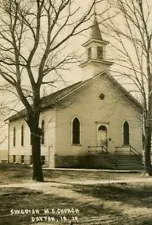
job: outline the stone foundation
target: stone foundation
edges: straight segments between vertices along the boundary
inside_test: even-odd
[[[55,156],[55,167],[58,168],[88,168],[88,156]]]
[[[21,155],[15,155],[16,160],[14,161],[16,162],[14,162],[13,157],[13,155],[9,155],[9,162],[11,163],[24,164],[28,165],[32,164],[31,159],[31,155],[24,155],[24,162],[22,163],[21,160]],[[44,167],[48,167],[49,163],[48,161],[48,157],[46,155],[45,158],[45,165],[42,166]]]
[[[106,162],[103,155],[87,155],[83,156],[56,156],[55,161],[55,167],[58,168],[78,168],[95,169],[113,169],[115,166],[115,161],[111,160],[109,164]]]

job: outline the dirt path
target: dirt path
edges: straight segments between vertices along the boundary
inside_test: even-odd
[[[71,179],[73,180],[68,180],[61,182],[34,182],[34,181],[22,183],[1,184],[0,183],[0,188],[9,187],[20,187],[32,189],[36,190],[40,190],[47,194],[48,192],[49,194],[49,188],[52,187],[62,187],[75,184],[80,185],[90,185],[107,184],[114,184],[119,183],[117,184],[126,183],[152,183],[152,177],[131,178],[130,178],[125,178],[116,180],[109,179],[99,180],[87,180],[87,179],[79,181],[80,180]]]
[[[152,184],[152,180],[151,176],[146,178],[133,178],[117,180],[88,180],[82,181],[72,180],[65,183],[58,183],[48,182],[40,183],[36,182],[20,183],[15,183],[4,185],[0,185],[0,188],[10,187],[19,188],[17,187],[26,188],[33,190],[41,191],[46,194],[51,194],[60,197],[64,197],[68,199],[72,199],[85,206],[85,207],[90,206],[97,208],[101,207],[101,204],[104,209],[112,210],[115,206],[115,208],[121,208],[121,212],[123,216],[122,218],[118,215],[103,215],[102,217],[102,213],[99,217],[92,218],[94,217],[89,218],[89,222],[87,218],[83,218],[83,221],[80,219],[79,223],[87,224],[87,223],[91,224],[95,224],[97,221],[98,223],[97,224],[112,225],[123,224],[129,224],[130,219],[134,221],[138,220],[140,217],[145,218],[149,215],[151,214],[151,208],[138,208],[135,214],[134,207],[124,202],[122,205],[122,202],[118,201],[112,201],[108,200],[105,204],[102,199],[91,196],[86,195],[82,193],[74,191],[73,189],[73,185],[77,184],[78,185],[86,185],[109,184],[118,184],[141,183],[146,183],[144,184],[151,182]],[[37,223],[40,225],[47,225],[46,221],[45,223]],[[122,224],[120,222],[122,219]]]

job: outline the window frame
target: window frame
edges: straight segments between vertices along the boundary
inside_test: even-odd
[[[130,145],[130,127],[128,121],[124,121],[123,126],[123,130],[122,134],[123,138],[123,146],[127,146]],[[126,138],[125,133],[125,131],[127,136]],[[126,126],[127,124],[127,128]]]
[[[24,146],[24,125],[22,125],[21,128],[21,146]]]
[[[74,117],[71,124],[71,142],[73,146],[80,146],[81,144],[81,123],[78,117]],[[76,121],[80,123],[76,124],[75,123],[75,127],[77,125],[79,126],[74,128],[74,122]],[[76,131],[75,132],[74,134],[74,129],[79,129]],[[75,135],[78,135],[76,138]]]
[[[13,130],[13,147],[16,147],[16,127],[14,127]]]
[[[104,55],[103,48],[102,46],[97,46],[97,59],[98,59],[102,60]],[[102,54],[101,52],[102,49]]]
[[[87,56],[88,60],[91,60],[92,58],[92,48],[90,46],[87,50]]]

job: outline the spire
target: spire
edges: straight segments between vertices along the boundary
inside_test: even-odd
[[[94,12],[94,19],[93,24],[91,28],[91,35],[90,39],[94,39],[102,41],[103,40],[101,34],[99,26],[96,15],[96,12]]]

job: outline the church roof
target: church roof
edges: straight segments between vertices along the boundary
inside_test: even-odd
[[[54,108],[57,102],[61,101],[63,98],[72,93],[78,88],[82,85],[86,83],[88,81],[80,81],[67,87],[53,93],[49,95],[42,98],[42,107],[41,105],[42,111],[46,109],[47,108]],[[13,115],[8,118],[7,119],[7,120],[12,121],[17,119],[20,118],[24,117],[26,114],[26,109],[24,109],[22,110],[17,113]]]
[[[95,14],[93,24],[91,27],[91,32],[90,39],[93,39],[101,41],[103,40],[101,34],[98,22],[96,16]]]
[[[48,107],[51,108],[49,107],[54,107],[56,103],[60,101],[67,96],[68,96],[75,91],[82,85],[86,83],[88,81],[80,81],[67,87],[60,90],[49,95],[42,98],[42,107],[43,109]]]
[[[85,81],[80,81],[74,84],[60,90],[42,98],[42,111],[46,110],[47,108],[52,109],[57,105],[57,103],[63,100],[67,97],[76,92],[80,90],[79,89],[85,86],[92,81],[92,80],[97,78],[97,77],[102,75],[103,76],[105,75],[107,79],[109,79],[114,85],[118,87],[121,92],[130,100],[132,104],[140,110],[142,109],[142,106],[139,101],[130,94],[115,78],[109,74],[105,72],[101,73],[100,73],[94,77]],[[26,110],[24,109],[22,110],[9,118],[6,120],[12,121],[25,116],[26,114]]]

